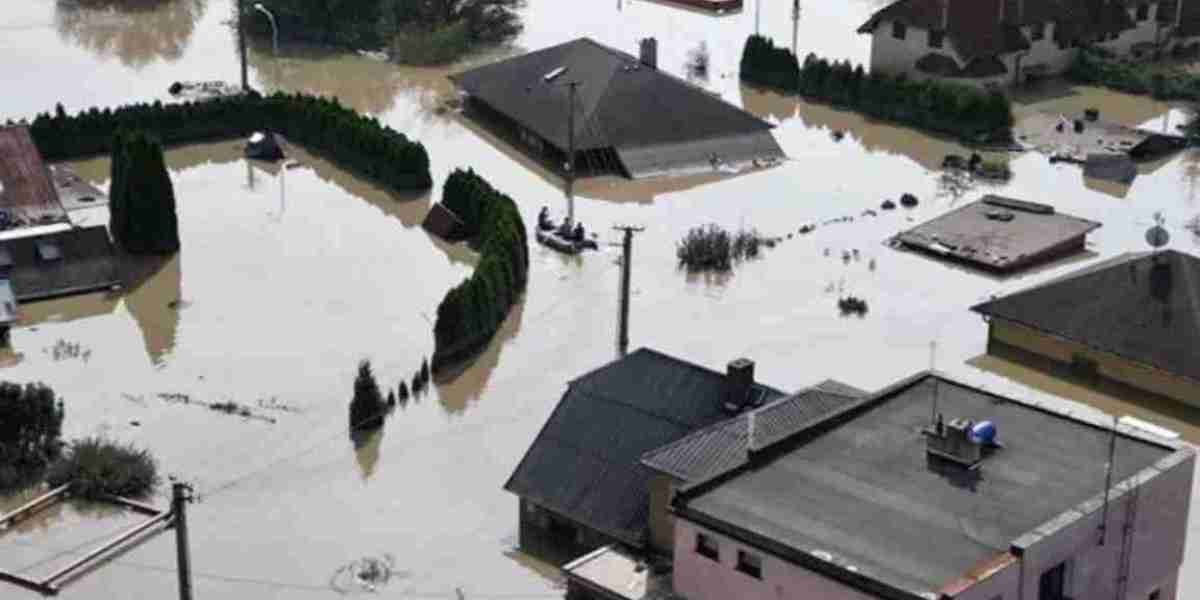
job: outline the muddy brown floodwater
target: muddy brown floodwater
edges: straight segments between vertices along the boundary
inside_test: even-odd
[[[396,412],[379,434],[353,441],[346,433],[347,406],[357,360],[369,357],[387,385],[409,378],[432,347],[430,320],[443,293],[473,269],[474,254],[429,238],[418,225],[438,190],[408,198],[390,195],[297,150],[301,168],[286,170],[241,159],[236,141],[175,148],[167,154],[179,200],[183,251],[170,260],[141,264],[139,283],[117,296],[100,294],[29,305],[0,362],[0,378],[45,381],[65,396],[68,437],[99,433],[145,445],[159,457],[164,471],[194,482],[201,496],[190,515],[196,597],[263,598],[334,597],[366,590],[353,574],[370,572],[386,597],[552,598],[562,594],[553,570],[514,551],[517,504],[499,489],[561,394],[567,380],[614,358],[617,281],[614,223],[645,225],[634,249],[632,340],[716,368],[738,355],[753,357],[762,381],[791,390],[832,376],[864,388],[876,388],[929,366],[932,341],[936,341],[936,367],[978,385],[1069,410],[1136,414],[1200,441],[1200,420],[1184,410],[1157,411],[984,355],[986,325],[966,307],[1121,252],[1140,249],[1154,211],[1166,213],[1176,249],[1196,252],[1200,243],[1178,225],[1199,212],[1195,152],[1147,165],[1130,187],[1085,180],[1078,169],[1032,153],[1012,157],[1013,180],[998,186],[943,176],[937,169],[945,153],[967,151],[951,141],[739,85],[736,70],[744,38],[757,28],[790,46],[790,2],[750,2],[742,13],[715,17],[644,0],[530,0],[524,11],[526,30],[511,48],[492,49],[447,69],[411,69],[312,48],[251,49],[251,75],[257,87],[331,94],[427,144],[438,183],[454,168],[471,166],[517,200],[529,224],[543,204],[562,212],[566,202],[558,180],[459,116],[436,109],[449,92],[447,72],[584,35],[632,51],[637,37],[658,36],[661,67],[683,76],[687,53],[704,41],[710,53],[709,90],[777,124],[776,137],[792,159],[777,168],[736,176],[631,183],[608,178],[581,182],[574,196],[577,217],[601,236],[601,251],[570,260],[534,245],[529,289],[489,348],[462,372]],[[230,0],[176,0],[148,13],[82,11],[68,1],[33,0],[6,6],[0,21],[0,90],[0,118],[31,116],[61,101],[70,109],[161,98],[172,80],[236,79]],[[1052,203],[1064,211],[1103,222],[1085,256],[1004,281],[886,248],[884,238],[987,192]],[[48,572],[130,517],[85,506],[53,510],[0,538],[0,568]],[[690,227],[711,222],[787,237],[803,224],[855,217],[791,239],[724,277],[689,277],[677,270],[673,243]],[[161,598],[175,595],[173,541],[164,534],[67,587],[65,598]],[[796,36],[800,50],[863,62],[869,40],[853,32],[885,0],[803,3]],[[1057,84],[1020,97],[1017,115],[1099,106],[1106,119],[1152,127],[1171,126],[1183,113],[1149,99]],[[1195,511],[1182,595],[1200,595],[1200,511]],[[840,318],[835,302],[841,293],[864,297],[871,307],[865,318]],[[922,198],[916,209],[862,215],[904,191]],[[107,160],[96,159],[72,165],[87,180],[107,186]],[[232,400],[273,421],[210,411],[200,404]],[[5,586],[3,598],[33,597]],[[82,219],[104,222],[103,209]]]

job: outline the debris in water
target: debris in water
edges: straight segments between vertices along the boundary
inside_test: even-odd
[[[838,306],[843,316],[854,314],[860,317],[864,316],[868,312],[868,307],[866,301],[860,298],[853,296],[847,296],[838,300]]]
[[[892,210],[896,208],[896,203],[891,200],[885,200],[881,205],[881,210]]]
[[[83,348],[79,343],[68,342],[62,339],[58,339],[53,347],[44,349],[43,352],[52,356],[53,360],[57,362],[66,360],[79,359],[86,363],[90,359],[91,350]]]
[[[330,587],[337,592],[344,594],[356,592],[369,592],[374,593],[391,582],[393,578],[400,579],[410,574],[395,570],[395,558],[389,554],[384,554],[377,557],[370,556],[359,559],[339,568],[330,579]]]
[[[869,270],[874,271],[875,271],[876,267],[876,262],[874,258],[871,258],[868,265]]]
[[[906,193],[901,196],[900,201],[901,205],[909,208],[917,206],[919,202],[915,195],[908,193]]]

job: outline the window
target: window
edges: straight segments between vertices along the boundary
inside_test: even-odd
[[[62,259],[62,255],[61,248],[55,243],[47,241],[42,241],[36,243],[37,254],[42,261],[50,262]]]
[[[1045,23],[1039,23],[1031,26],[1031,30],[1030,35],[1032,41],[1039,41],[1045,38]]]
[[[1136,11],[1136,19],[1138,22],[1145,21],[1149,19],[1149,4],[1138,4]]]
[[[942,48],[944,39],[944,31],[940,30],[930,30],[928,36],[928,45],[932,48]]]
[[[892,34],[895,39],[904,40],[906,37],[906,24],[899,22],[893,22]]]
[[[1160,600],[1160,590],[1156,589],[1149,594],[1148,599],[1149,600]]]
[[[762,579],[762,568],[760,556],[743,550],[739,550],[737,556],[737,561],[736,570],[757,579]]]
[[[719,561],[719,548],[717,540],[710,536],[702,533],[697,533],[695,553],[715,561]]]
[[[1066,600],[1065,592],[1066,574],[1066,562],[1059,564],[1042,574],[1039,581],[1038,600]]]

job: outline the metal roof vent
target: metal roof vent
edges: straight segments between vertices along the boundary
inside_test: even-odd
[[[934,425],[923,430],[926,440],[926,448],[927,454],[953,462],[969,469],[976,469],[984,457],[985,451],[999,447],[995,440],[996,428],[992,422],[986,421],[975,423],[968,419],[955,419],[945,424],[942,415],[938,414]]]

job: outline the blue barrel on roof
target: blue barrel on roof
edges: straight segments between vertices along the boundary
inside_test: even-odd
[[[990,421],[982,421],[972,426],[971,434],[976,442],[985,445],[989,445],[994,444],[996,437],[997,429],[994,423]]]

